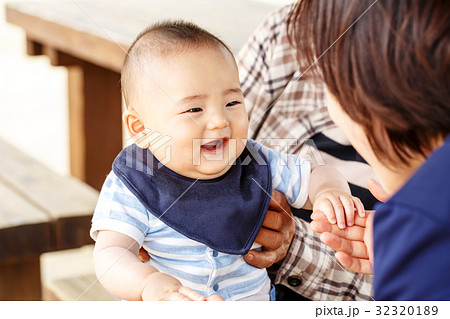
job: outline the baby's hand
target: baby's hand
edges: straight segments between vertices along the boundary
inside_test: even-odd
[[[313,211],[322,211],[326,216],[328,220],[331,224],[338,224],[339,229],[344,229],[346,225],[350,226],[354,225],[355,211],[358,212],[359,217],[365,217],[365,212],[364,207],[360,199],[337,189],[336,191],[328,191],[324,192],[318,196],[313,205]]]
[[[224,300],[221,296],[217,295],[212,295],[208,297],[205,299],[208,301],[224,301]]]
[[[206,301],[206,298],[189,288],[182,286],[180,282],[175,278],[164,273],[160,272],[156,272],[147,277],[147,282],[141,294],[142,300],[155,301]]]

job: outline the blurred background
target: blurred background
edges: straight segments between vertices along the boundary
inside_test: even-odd
[[[70,176],[69,151],[68,104],[68,75],[67,68],[62,66],[52,66],[47,55],[30,56],[26,54],[26,36],[23,28],[5,22],[5,0],[0,0],[0,63],[1,67],[0,78],[0,138],[12,144],[32,158],[42,163],[60,175]],[[41,278],[45,286],[55,282],[69,278],[80,278],[84,276],[85,286],[90,284],[93,279],[93,269],[91,260],[92,250],[92,244],[79,248],[41,254]],[[292,2],[292,0],[253,0],[256,6],[270,4],[275,8]],[[8,3],[23,2],[19,0],[9,0]],[[103,300],[110,300],[107,295],[102,295]],[[60,300],[66,298],[59,296]],[[239,28],[239,24],[233,27]]]
[[[5,20],[5,0],[0,0],[0,62],[1,66],[0,81],[0,136],[14,144],[25,151],[30,155],[48,165],[61,174],[69,174],[67,102],[67,70],[63,67],[52,67],[47,56],[27,56],[26,49],[25,32],[19,27],[9,24]]]

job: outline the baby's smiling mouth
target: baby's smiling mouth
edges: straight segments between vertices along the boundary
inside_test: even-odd
[[[221,153],[228,142],[228,138],[220,138],[222,139],[217,139],[207,143],[201,145],[201,150],[206,153],[209,154],[216,154]]]

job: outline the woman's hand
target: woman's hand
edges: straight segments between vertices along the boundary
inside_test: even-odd
[[[295,233],[295,224],[290,207],[286,200],[285,196],[280,192],[273,190],[272,192],[272,196],[268,211],[262,226],[255,241],[263,246],[262,251],[258,251],[252,250],[244,256],[244,260],[251,265],[260,268],[267,268],[280,261],[283,260],[287,253]]]
[[[322,234],[319,239],[327,245],[337,251],[335,256],[340,262],[344,266],[350,270],[360,273],[369,274],[373,274],[373,219],[374,211],[366,211],[367,216],[363,218],[357,215],[355,217],[355,225],[341,230],[338,226],[329,223],[326,216],[321,212],[315,212],[310,216],[313,220],[310,226],[312,230]]]
[[[375,179],[370,178],[367,182],[367,185],[369,190],[376,199],[382,202],[386,202],[389,198],[390,197],[383,188],[381,184],[374,180]]]
[[[324,243],[337,251],[335,256],[341,263],[345,267],[355,272],[369,274],[373,274],[373,225],[374,211],[366,211],[367,217],[363,218],[359,216],[355,216],[355,225],[342,230],[335,225],[331,225],[328,221],[326,216],[322,213],[316,212],[311,215],[313,221],[310,226],[312,230],[322,234],[320,238]],[[379,183],[370,178],[367,183],[369,189],[375,198],[383,202],[389,200],[389,194],[387,194]]]

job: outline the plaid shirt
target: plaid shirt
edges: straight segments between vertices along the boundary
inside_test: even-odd
[[[371,208],[373,200],[365,188],[368,177],[375,177],[373,171],[359,156],[350,145],[341,130],[334,125],[329,116],[325,105],[324,86],[315,84],[303,76],[296,61],[296,53],[287,40],[286,21],[290,6],[286,6],[270,15],[257,29],[239,54],[238,61],[242,88],[249,117],[249,137],[271,147],[279,148],[280,151],[305,155],[318,164],[327,164],[336,167],[349,182],[354,195],[360,197],[366,208]],[[275,278],[275,283],[284,285],[305,297],[312,300],[371,300],[372,276],[356,274],[342,267],[334,257],[334,251],[321,242],[318,235],[310,230],[307,222],[296,217],[296,233],[289,251]]]

